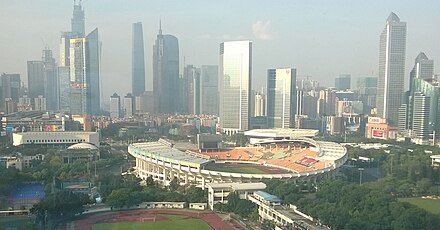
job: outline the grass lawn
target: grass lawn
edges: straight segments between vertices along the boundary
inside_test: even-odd
[[[243,166],[239,166],[233,165],[234,166],[222,165],[217,164],[215,165],[209,165],[205,166],[205,169],[208,170],[224,172],[235,173],[257,174],[267,174],[267,173],[259,169],[252,167]]]
[[[139,229],[148,230],[162,229],[167,230],[190,230],[194,229],[201,230],[210,230],[212,229],[207,223],[200,219],[186,219],[185,220],[186,216],[174,215],[161,215],[168,218],[167,220],[163,220],[154,222],[153,221],[139,222],[131,222],[109,223],[97,224],[93,225],[93,230],[135,230]]]
[[[1,230],[6,229],[24,229],[29,228],[33,220],[33,218],[29,218],[28,216],[4,216],[0,217],[0,228]]]
[[[411,204],[419,207],[431,213],[439,215],[440,213],[440,199],[434,199],[414,198],[399,198],[398,200],[401,202],[407,202]]]

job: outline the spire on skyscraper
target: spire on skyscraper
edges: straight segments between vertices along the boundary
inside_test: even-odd
[[[159,35],[162,35],[161,20],[161,19],[160,17],[159,24]]]

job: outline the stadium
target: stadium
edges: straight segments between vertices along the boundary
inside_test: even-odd
[[[208,183],[228,183],[235,182],[248,183],[257,182],[267,179],[291,180],[293,182],[316,182],[316,180],[326,176],[332,175],[333,171],[345,163],[347,159],[346,149],[338,143],[319,141],[308,138],[297,137],[293,139],[273,140],[260,141],[252,147],[239,147],[230,149],[190,150],[183,151],[176,148],[172,142],[162,139],[156,142],[133,143],[128,148],[128,152],[136,159],[135,174],[143,180],[151,176],[155,181],[159,181],[166,185],[176,177],[181,184],[191,184],[203,187]]]

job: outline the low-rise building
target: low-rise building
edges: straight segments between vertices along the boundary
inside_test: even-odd
[[[13,146],[28,145],[35,145],[49,147],[67,147],[74,144],[81,143],[90,143],[98,147],[100,146],[99,139],[99,132],[24,132],[20,133],[13,133]]]
[[[286,226],[290,226],[294,229],[309,230],[329,230],[330,228],[319,224],[319,222],[312,217],[298,210],[296,206],[292,205],[281,205],[281,199],[275,196],[262,191],[258,191],[247,198],[258,206],[258,210],[259,216],[260,221],[266,220],[273,221],[276,225],[275,229],[285,229]]]
[[[247,199],[249,195],[254,194],[254,192],[265,189],[266,185],[261,182],[256,183],[207,183],[208,193],[208,204],[210,209],[213,210],[215,204],[220,203],[227,203],[227,196],[232,192],[238,192],[240,199]]]

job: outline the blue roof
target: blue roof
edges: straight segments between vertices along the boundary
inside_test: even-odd
[[[283,201],[278,197],[276,196],[263,191],[258,191],[254,193],[262,197],[263,197],[264,200],[274,203],[280,203]]]
[[[41,199],[45,197],[44,187],[42,183],[30,183],[28,184],[17,184],[13,191],[10,194],[10,199]]]

